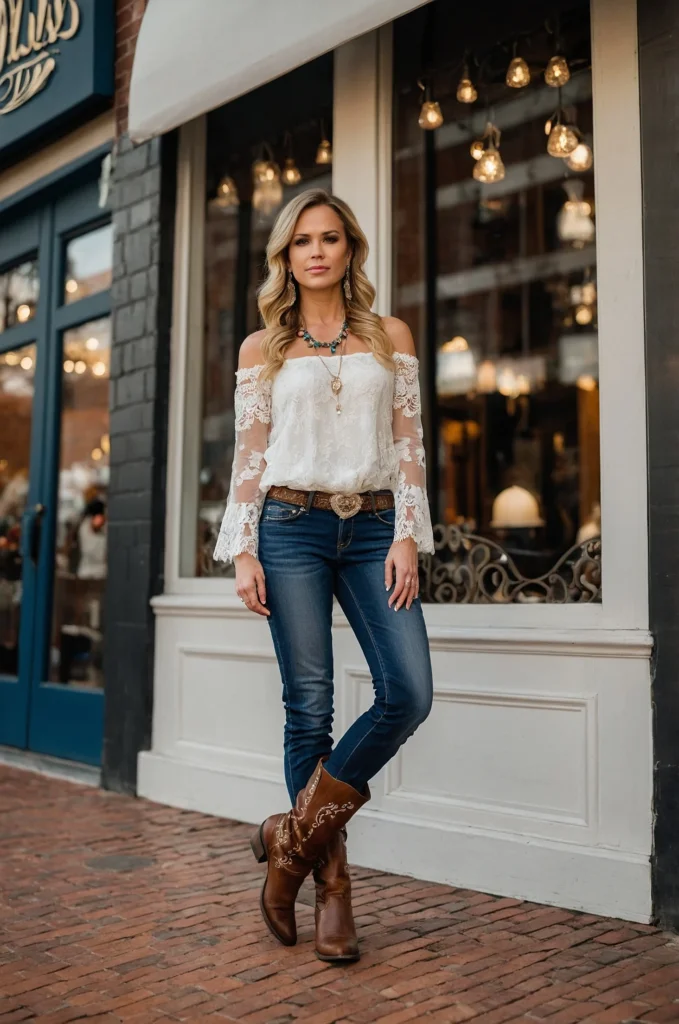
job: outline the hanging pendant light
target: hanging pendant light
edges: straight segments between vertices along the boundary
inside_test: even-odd
[[[505,167],[500,154],[492,143],[486,150],[481,158],[476,163],[474,167],[473,174],[474,179],[483,183],[495,183],[504,179],[505,175]]]
[[[323,120],[321,120],[321,139],[316,154],[315,161],[317,165],[330,165],[332,162],[332,149],[331,144],[326,135]]]
[[[580,141],[576,127],[561,122],[562,114],[560,110],[556,115],[556,119],[553,123],[549,135],[547,145],[547,151],[552,157],[562,158],[566,157],[573,153],[577,148]]]
[[[584,172],[592,168],[593,162],[593,153],[591,148],[586,142],[580,142],[576,148],[566,159],[566,163],[569,169],[575,172]]]
[[[270,215],[281,205],[283,198],[283,189],[281,181],[281,173],[278,164],[272,159],[258,159],[253,164],[252,170],[254,187],[252,197],[253,208],[264,215]]]
[[[423,99],[418,119],[418,124],[421,129],[426,130],[435,130],[443,124],[444,118],[439,104],[434,97],[431,83],[427,82],[426,86],[420,80],[418,83],[423,92]]]
[[[284,167],[282,173],[282,179],[285,185],[293,186],[299,183],[302,177],[301,173],[295,162],[294,157],[286,157]]]
[[[514,56],[509,65],[506,75],[506,85],[511,88],[518,89],[524,88],[530,85],[531,78],[530,69],[524,58],[518,56]]]
[[[285,134],[285,142],[286,156],[282,173],[282,179],[285,185],[292,186],[298,184],[301,180],[302,176],[300,171],[296,164],[293,153],[293,142],[291,133],[288,130]]]
[[[563,56],[555,55],[549,61],[544,74],[545,81],[547,85],[553,88],[557,88],[566,84],[570,79],[571,75],[567,60]]]
[[[239,205],[239,197],[237,187],[233,178],[229,175],[225,175],[218,184],[216,192],[215,205],[221,209],[226,209],[235,207]]]
[[[505,176],[505,167],[499,151],[500,139],[500,131],[496,126],[489,122],[484,133],[485,146],[483,152],[476,162],[473,171],[473,178],[479,182],[489,184],[501,181]]]
[[[482,154],[476,161],[473,171],[473,178],[482,183],[497,183],[505,178],[505,167],[499,151],[500,139],[500,131],[494,124],[488,122],[483,137],[485,144]]]
[[[468,66],[465,62],[462,75],[457,87],[456,96],[458,102],[466,104],[473,104],[478,98],[478,93],[470,77]]]

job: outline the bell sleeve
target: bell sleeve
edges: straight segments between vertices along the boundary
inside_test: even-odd
[[[396,352],[394,356],[395,370],[392,427],[395,452],[398,460],[397,483],[395,490],[395,522],[394,541],[400,541],[410,537],[415,538],[419,553],[434,553],[434,544],[429,505],[426,490],[426,467],[421,416],[421,401],[418,371],[419,367],[418,359],[412,355]]]
[[[235,446],[228,500],[213,555],[215,561],[231,562],[236,555],[246,552],[257,557],[259,520],[265,496],[259,485],[266,464],[265,456],[271,419],[271,381],[259,379],[264,366],[258,365],[236,371],[235,407]]]

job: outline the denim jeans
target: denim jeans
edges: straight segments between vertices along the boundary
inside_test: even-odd
[[[259,555],[265,574],[270,627],[281,674],[286,715],[284,750],[286,783],[292,803],[308,781],[320,757],[328,758],[325,766],[330,775],[361,791],[430,713],[433,688],[429,647],[420,599],[415,600],[408,611],[404,605],[396,612],[388,607],[384,563],[393,539],[395,510],[359,513],[343,521],[332,510],[299,507],[267,498],[260,518]],[[375,703],[352,724],[333,750],[333,656],[331,631],[334,594],[337,598],[361,646],[372,676]]]

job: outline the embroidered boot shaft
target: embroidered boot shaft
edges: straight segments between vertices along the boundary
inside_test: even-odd
[[[335,836],[370,797],[368,786],[363,796],[349,785],[335,779],[326,772],[321,760],[307,785],[298,795],[295,806],[285,814],[270,816],[262,825],[250,842],[258,862],[268,861],[267,875],[260,899],[260,905],[265,922],[274,936],[285,945],[294,945],[296,941],[295,900],[302,884]]]

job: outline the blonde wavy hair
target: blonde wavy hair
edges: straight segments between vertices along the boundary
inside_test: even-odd
[[[307,209],[319,206],[327,206],[336,212],[343,224],[351,252],[349,275],[352,297],[348,301],[343,297],[346,318],[351,332],[365,342],[378,361],[388,369],[393,369],[392,346],[380,317],[371,309],[375,296],[375,289],[366,275],[364,269],[369,249],[367,240],[350,207],[344,201],[322,189],[317,188],[304,191],[290,201],[280,212],[274,224],[266,249],[267,276],[258,293],[258,305],[265,329],[261,350],[264,360],[263,376],[269,378],[275,375],[284,363],[286,349],[295,339],[301,324],[299,287],[295,285],[293,302],[288,278],[288,252],[299,216]]]

